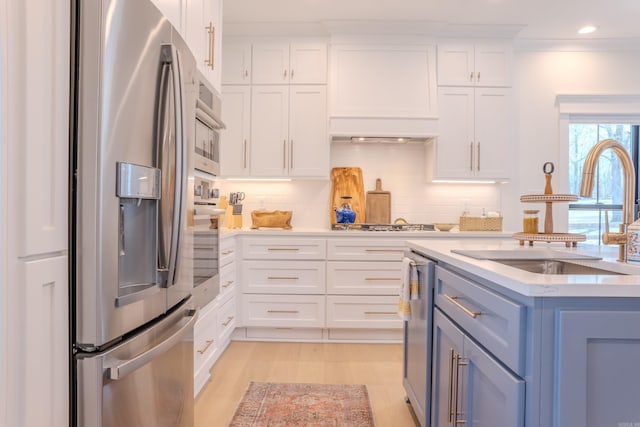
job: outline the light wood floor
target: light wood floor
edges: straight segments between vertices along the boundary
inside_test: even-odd
[[[232,342],[211,371],[211,378],[196,399],[195,410],[195,427],[226,427],[250,381],[363,384],[367,385],[377,427],[414,427],[415,423],[408,407],[404,400],[405,394],[402,384],[402,346],[397,344],[272,343],[251,342]]]

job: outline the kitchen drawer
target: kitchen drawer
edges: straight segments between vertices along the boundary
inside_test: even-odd
[[[236,254],[236,244],[234,238],[226,238],[220,240],[219,266],[222,267],[234,261]]]
[[[387,329],[399,329],[403,328],[403,324],[397,313],[398,300],[398,296],[357,296],[329,295],[327,298],[327,327],[332,328],[359,328],[368,329],[372,328]]]
[[[326,256],[326,243],[325,239],[314,239],[302,238],[298,239],[288,238],[243,238],[242,243],[242,253],[243,259],[252,259],[305,260],[324,260]]]
[[[281,294],[325,294],[326,273],[324,261],[243,261],[243,282],[242,287],[244,293]]]
[[[369,262],[339,261],[329,261],[327,264],[327,294],[334,294],[363,295],[398,295],[400,290],[402,270],[402,265],[401,261],[393,262]]]
[[[404,240],[365,238],[351,238],[339,239],[335,238],[327,240],[327,260],[345,261],[349,260],[354,261],[400,261],[406,248]]]
[[[218,327],[217,332],[218,340],[220,345],[228,339],[235,328],[236,324],[236,297],[231,297],[221,305],[218,311],[217,322]]]
[[[216,355],[218,348],[218,341],[217,325],[218,301],[214,300],[203,308],[200,313],[194,328],[194,369],[195,381],[200,386],[196,388],[197,392],[208,378],[208,372]]]
[[[511,300],[442,267],[436,265],[435,274],[435,304],[472,337],[510,368],[520,375],[524,375],[524,344],[526,320],[526,307]]]
[[[325,319],[325,296],[309,295],[277,295],[243,294],[242,302],[243,326],[286,327],[324,327]]]
[[[237,283],[236,272],[236,262],[231,262],[220,268],[219,276],[220,284],[220,294],[223,298],[228,292],[232,292],[237,288],[236,283]]]

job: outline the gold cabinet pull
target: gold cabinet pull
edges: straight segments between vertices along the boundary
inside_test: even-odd
[[[469,167],[470,171],[473,171],[473,142],[470,142],[470,151],[469,149],[470,154],[469,163]]]
[[[455,400],[454,400],[453,423],[454,427],[459,424],[466,424],[466,419],[459,419],[458,416],[461,415],[458,410],[459,385],[459,371],[461,366],[467,366],[469,363],[463,360],[460,355],[455,355],[455,365],[454,369],[455,373],[455,384],[454,394]]]
[[[214,54],[215,32],[215,28],[210,20],[208,27],[207,25],[205,28],[209,37],[208,57],[209,58],[205,59],[205,65],[206,63],[211,70],[215,69],[214,68]]]
[[[204,354],[211,345],[213,344],[214,340],[207,340],[205,344],[204,348],[198,350],[196,351],[200,354]]]
[[[364,314],[367,315],[396,315],[397,313],[393,311],[365,311]]]
[[[295,276],[268,276],[267,278],[270,280],[299,280],[299,277]]]
[[[278,314],[297,314],[300,312],[297,310],[267,310],[267,313]]]
[[[290,140],[290,168],[292,171],[294,167],[293,158],[293,140]]]
[[[248,77],[249,73],[247,69],[245,69],[244,72],[244,77]]]
[[[243,144],[243,169],[246,169],[247,167],[247,141],[248,140],[244,139]]]
[[[480,72],[477,72],[477,82],[480,82]]]
[[[222,325],[225,326],[229,325],[229,324],[234,318],[234,316],[229,316],[225,322],[222,322]]]
[[[470,82],[473,81],[473,77],[474,73],[473,70],[470,74],[469,80]]]
[[[480,169],[480,142],[477,142],[477,170],[479,173]]]
[[[297,248],[267,248],[268,251],[298,251],[301,249]]]
[[[400,278],[394,277],[390,278],[378,277],[366,277],[365,280],[368,281],[391,281],[400,280]]]
[[[448,394],[448,405],[449,423],[453,422],[453,409],[452,411],[453,405],[453,371],[455,360],[455,356],[454,349],[450,347],[449,354],[449,371]]]
[[[222,255],[228,255],[233,253],[235,251],[231,250],[226,250],[222,252]]]
[[[460,309],[466,314],[473,318],[475,318],[481,314],[481,312],[478,312],[472,311],[457,301],[458,297],[456,296],[451,296],[447,294],[443,294],[444,297],[449,301]]]
[[[233,284],[234,282],[233,280],[229,280],[231,281],[227,281],[224,285],[223,283],[222,288],[226,288]]]
[[[286,140],[283,140],[283,169],[286,169],[286,154],[287,150],[286,145]]]
[[[393,253],[404,253],[404,250],[392,249],[365,249],[365,252],[374,252]]]
[[[287,69],[284,69],[283,72],[283,76],[285,80],[287,76]]]

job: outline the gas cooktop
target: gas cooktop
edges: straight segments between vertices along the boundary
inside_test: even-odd
[[[336,223],[331,226],[331,230],[348,230],[371,231],[379,231],[383,232],[388,231],[435,231],[435,228],[433,224],[379,224],[357,223],[350,224]]]

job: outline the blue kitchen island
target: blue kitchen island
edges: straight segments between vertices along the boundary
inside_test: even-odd
[[[522,247],[515,241],[478,240],[468,241],[448,240],[409,241],[408,245],[413,252],[436,263],[430,283],[433,294],[430,384],[424,392],[430,396],[430,420],[421,420],[422,424],[440,427],[464,424],[479,427],[640,427],[640,369],[636,366],[640,360],[640,266],[615,262],[616,248],[568,248],[557,246]],[[528,267],[493,259],[480,259],[451,251],[503,254],[508,258],[535,258],[547,250],[550,258],[577,258],[594,255],[603,259],[570,259],[565,263],[574,269],[544,273],[528,271]]]

